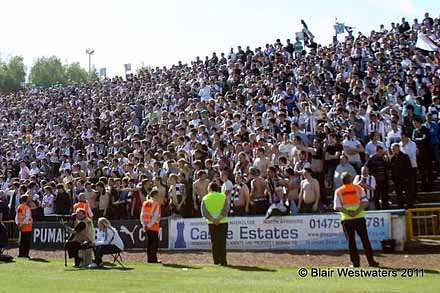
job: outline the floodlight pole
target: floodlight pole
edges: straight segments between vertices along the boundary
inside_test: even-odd
[[[91,73],[91,57],[94,53],[95,51],[93,49],[87,48],[86,50],[86,54],[88,54],[89,62],[89,68],[88,73],[89,71],[89,77]]]

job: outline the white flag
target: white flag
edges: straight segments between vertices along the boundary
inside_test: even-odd
[[[422,49],[428,51],[435,51],[440,52],[440,45],[427,35],[423,33],[419,33],[416,45],[416,48]]]

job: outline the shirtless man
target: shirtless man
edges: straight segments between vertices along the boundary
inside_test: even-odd
[[[163,186],[161,177],[157,176],[155,176],[153,180],[154,183],[153,190],[157,190],[159,194],[160,197],[165,198],[166,198],[166,188],[167,187]]]
[[[267,170],[270,164],[270,160],[266,157],[264,147],[259,147],[257,150],[256,157],[253,165],[259,172],[261,176],[261,177],[266,178],[267,176]]]
[[[84,193],[86,197],[86,201],[88,202],[93,214],[98,215],[98,204],[96,192],[93,190],[92,185],[90,182],[86,182],[85,187],[85,191]]]
[[[193,195],[192,193],[194,210],[198,213],[199,213],[200,209],[200,204],[203,198],[208,192],[208,186],[210,182],[210,181],[207,177],[207,172],[204,170],[199,170],[197,173],[197,178],[198,178],[193,184]]]
[[[305,213],[310,213],[318,211],[318,203],[320,199],[320,191],[319,182],[311,176],[312,170],[308,167],[304,169],[303,174],[304,178],[301,182],[301,187],[299,196],[298,211]]]
[[[250,201],[250,192],[248,186],[244,182],[244,178],[242,174],[237,174],[235,177],[235,181],[236,183],[233,188],[232,191],[231,211],[231,215],[237,216],[241,216],[249,213]]]
[[[264,215],[268,207],[268,203],[266,191],[267,187],[266,181],[261,177],[258,169],[252,166],[249,170],[251,189],[250,200],[251,198],[251,214],[258,215]]]
[[[299,136],[295,136],[293,142],[293,146],[291,149],[289,156],[290,156],[289,158],[292,165],[294,165],[298,162],[300,158],[300,154],[301,150],[300,151],[301,143],[301,137]]]
[[[285,173],[288,177],[283,180],[283,185],[286,190],[286,195],[287,199],[289,202],[290,209],[292,214],[296,214],[297,212],[298,201],[299,195],[299,188],[301,184],[301,177],[290,167],[286,169]]]

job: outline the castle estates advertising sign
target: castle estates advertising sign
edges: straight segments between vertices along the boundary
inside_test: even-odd
[[[347,250],[347,244],[338,214],[334,214],[290,216],[284,217],[273,217],[266,221],[263,217],[249,217],[229,218],[229,224],[227,238],[227,249],[247,250]],[[197,249],[206,250],[211,249],[208,227],[204,219],[172,219],[169,224],[169,249]],[[381,240],[389,239],[391,234],[391,217],[389,213],[368,213],[366,219],[370,241],[374,250],[381,249]],[[359,237],[357,239],[358,247],[362,247]]]

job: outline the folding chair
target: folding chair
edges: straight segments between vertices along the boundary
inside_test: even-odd
[[[119,252],[111,254],[112,258],[113,256],[113,260],[112,264],[115,264],[117,262],[120,266],[121,264],[121,267],[125,268],[124,264],[123,263],[122,254],[121,256],[122,251]]]

